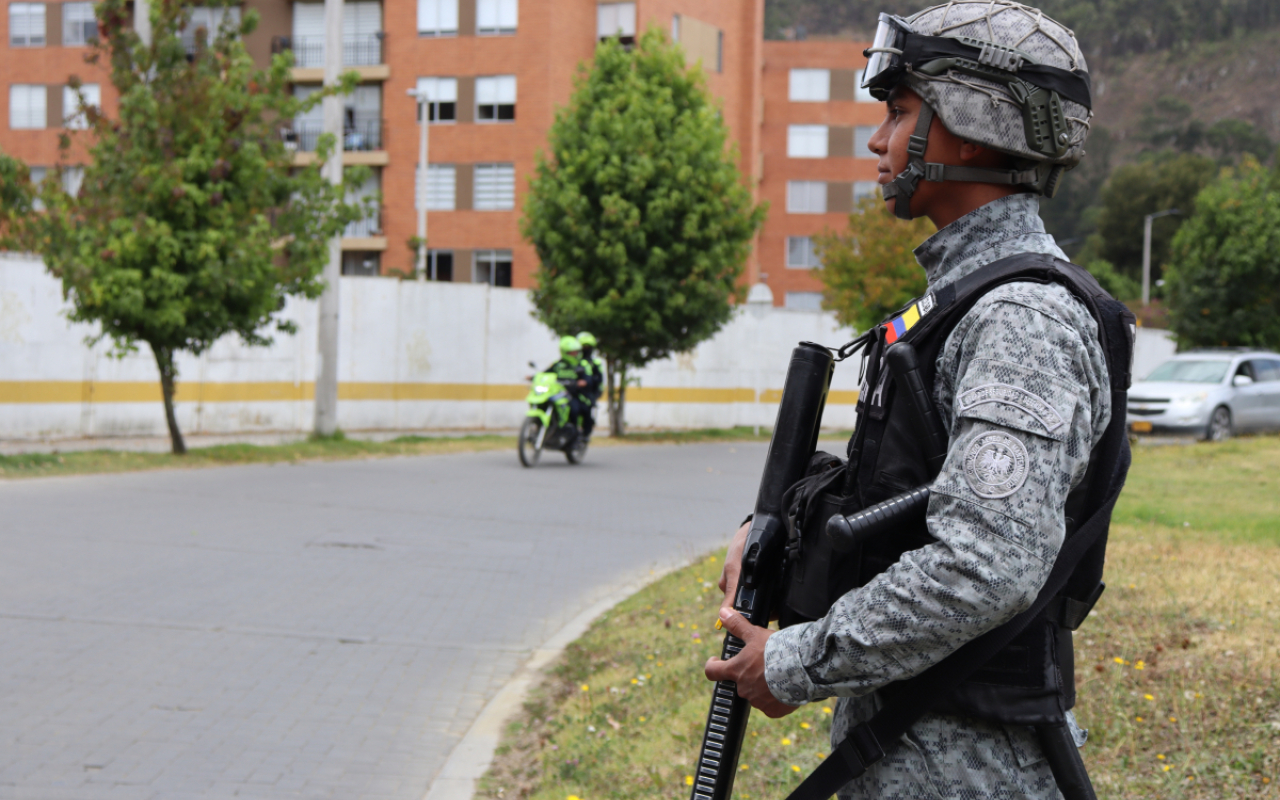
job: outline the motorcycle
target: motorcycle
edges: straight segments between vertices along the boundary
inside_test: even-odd
[[[544,449],[562,450],[570,464],[579,464],[585,456],[588,444],[578,425],[570,419],[569,394],[552,372],[539,372],[532,377],[532,383],[525,401],[530,404],[520,430],[517,446],[519,460],[524,467],[532,467],[537,464]]]

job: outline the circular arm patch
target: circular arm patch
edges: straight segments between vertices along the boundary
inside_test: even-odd
[[[1025,483],[1028,473],[1028,453],[1022,442],[1007,433],[997,431],[983,434],[974,439],[966,448],[963,459],[965,478],[970,488],[980,497],[994,499],[1006,497],[1018,491]]]

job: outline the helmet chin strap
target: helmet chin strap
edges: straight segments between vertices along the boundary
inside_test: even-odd
[[[1063,168],[1048,164],[1023,170],[970,167],[925,162],[924,158],[934,111],[928,103],[922,103],[914,132],[909,138],[907,150],[909,158],[907,167],[882,189],[885,200],[895,199],[894,213],[899,219],[910,220],[914,218],[910,208],[912,198],[922,179],[934,182],[953,181],[986,183],[1017,186],[1024,185],[1041,193],[1052,195],[1045,191],[1045,183],[1051,182],[1056,189],[1056,177]]]

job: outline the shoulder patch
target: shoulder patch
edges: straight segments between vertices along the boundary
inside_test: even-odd
[[[996,499],[1006,497],[1018,491],[1026,481],[1029,470],[1028,455],[1025,445],[1012,435],[999,431],[981,434],[969,444],[964,452],[963,467],[966,480],[969,486],[978,496],[989,499]]]
[[[1065,423],[1058,411],[1051,405],[1036,395],[1016,386],[1003,383],[987,383],[964,392],[957,397],[957,406],[960,414],[986,404],[1002,404],[1014,407],[1033,417],[1042,424],[1047,432],[1053,434]]]

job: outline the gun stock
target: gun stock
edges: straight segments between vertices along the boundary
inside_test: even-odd
[[[755,505],[754,514],[744,548],[734,608],[755,626],[768,627],[782,578],[782,557],[787,535],[783,519],[782,498],[786,490],[803,478],[815,448],[834,361],[829,349],[804,341],[793,351]],[[691,800],[726,800],[730,797],[750,711],[750,703],[738,696],[733,681],[716,682],[700,751]],[[745,644],[736,637],[726,634],[720,658],[733,658]]]

